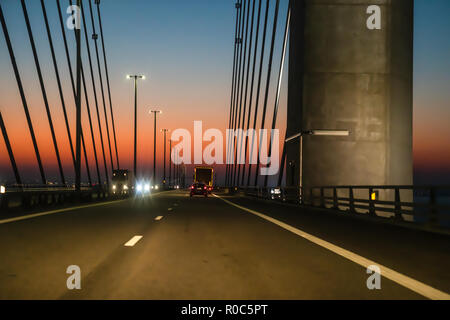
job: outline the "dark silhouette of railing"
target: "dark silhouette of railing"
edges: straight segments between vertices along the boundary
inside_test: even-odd
[[[99,185],[91,187],[87,184],[82,187],[80,192],[75,191],[74,186],[48,185],[22,185],[8,186],[3,194],[0,194],[0,211],[5,212],[16,210],[24,210],[62,206],[84,203],[88,203],[125,198],[130,195],[108,193],[108,189]]]
[[[235,188],[230,188],[232,193],[239,193],[257,198],[291,203],[314,208],[330,209],[351,214],[360,215],[383,219],[389,219],[393,222],[420,225],[435,228],[450,228],[450,186],[332,186],[305,188],[301,190],[295,187],[291,188],[265,188],[261,187]]]

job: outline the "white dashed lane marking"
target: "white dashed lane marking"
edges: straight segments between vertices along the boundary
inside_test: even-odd
[[[142,236],[135,236],[129,240],[124,246],[128,247],[132,247],[136,245],[136,243],[142,239],[144,237]]]

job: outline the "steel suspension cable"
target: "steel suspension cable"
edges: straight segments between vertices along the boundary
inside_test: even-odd
[[[53,121],[50,109],[46,90],[43,78],[39,60],[32,31],[26,6],[24,0],[21,0],[21,4],[27,29],[28,36],[32,50],[33,56],[41,90],[42,95],[45,107],[47,118],[49,125],[51,133],[53,145],[55,152],[57,160],[61,182],[65,186],[66,182],[62,165],[58,145],[54,128]]]
[[[44,185],[47,183],[44,170],[41,159],[36,139],[32,122],[29,112],[28,105],[25,95],[20,75],[12,46],[2,8],[0,3],[0,20],[7,45],[10,58],[13,69],[21,98],[27,121],[28,126],[32,141],[41,176],[41,180]]]
[[[253,57],[252,78],[250,87],[249,106],[248,116],[247,123],[246,127],[247,133],[250,128],[250,121],[252,112],[253,96],[254,84],[256,67],[258,47],[259,33],[262,5],[262,0],[259,0],[259,4],[256,27],[255,46]],[[247,159],[248,149],[248,141],[249,139],[248,134],[245,137],[245,145],[244,149],[245,153],[244,157]],[[243,169],[242,179],[241,184],[244,185],[246,166],[246,162],[244,162]],[[250,158],[251,154],[249,156],[249,163],[252,162]],[[246,186],[248,187],[248,181]]]
[[[249,19],[250,5],[250,0],[246,0],[246,9],[244,9],[245,14],[244,15],[245,17],[243,31],[244,49],[242,59],[241,67],[239,71],[240,73],[239,88],[237,100],[237,109],[235,121],[235,128],[237,131],[237,136],[235,133],[234,138],[235,144],[234,163],[232,181],[233,186],[236,186],[236,178],[238,162],[238,139],[240,135],[240,124],[242,104],[243,93],[245,72],[246,62],[247,46],[248,30]]]
[[[246,2],[241,1],[242,5],[242,9],[240,10],[239,33],[239,50],[237,66],[237,81],[233,99],[233,104],[232,123],[231,127],[232,131],[232,135],[230,139],[231,147],[230,145],[231,159],[231,163],[229,173],[229,182],[231,186],[233,183],[232,178],[232,174],[234,166],[235,139],[234,131],[236,126],[237,102],[240,85],[241,65],[242,61],[243,37],[244,26],[243,19],[245,15]]]
[[[231,178],[232,176],[231,172],[232,172],[234,157],[234,130],[235,120],[236,104],[236,100],[239,76],[240,73],[239,70],[242,49],[242,26],[243,8],[245,5],[242,0],[240,2],[239,16],[238,27],[238,41],[237,54],[236,52],[237,57],[235,79],[235,84],[232,101],[232,106],[231,125],[230,129],[231,129],[231,135],[229,141],[229,152],[230,156],[229,160],[230,160],[228,176],[228,183],[230,186],[232,182]]]
[[[76,159],[76,170],[75,189],[77,192],[81,192],[81,142],[82,122],[81,113],[82,109],[81,76],[81,69],[82,65],[81,54],[81,31],[78,27],[74,28],[75,33],[76,51],[76,98],[75,102],[76,108],[76,145],[75,149]],[[80,0],[77,0],[77,7],[79,8],[80,4]],[[78,11],[76,14],[78,15]]]
[[[103,55],[105,68],[106,79],[109,101],[111,115],[111,119],[113,132],[114,143],[115,145],[116,157],[117,169],[120,169],[119,157],[118,152],[116,134],[114,116],[112,102],[109,76],[107,60],[106,55],[106,49],[104,41],[104,37],[101,17],[100,6],[100,0],[95,0],[96,6],[97,4],[97,9],[99,24],[100,34],[101,38]]]
[[[101,176],[99,166],[95,140],[91,114],[88,96],[84,70],[83,65],[81,71],[84,90],[85,97],[88,116],[89,124],[90,126],[91,136],[93,147],[95,162],[96,166],[98,183],[102,186]],[[87,32],[87,26],[84,11],[83,1],[81,0],[80,3],[81,7],[81,11],[83,23],[85,40],[89,63],[91,67],[91,60],[90,47]]]
[[[276,124],[279,105],[281,88],[283,76],[283,72],[285,63],[286,52],[287,48],[289,32],[291,13],[290,7],[289,6],[287,14],[284,34],[283,41],[283,47],[281,57],[279,73],[277,86],[276,93],[276,97],[273,116],[271,129],[271,133],[275,129]],[[272,150],[273,138],[272,133],[270,141],[269,146],[268,156],[272,163]],[[267,187],[268,181],[268,175],[266,175],[264,181],[264,187]],[[283,142],[284,144],[284,139]]]
[[[2,133],[9,157],[13,171],[15,176],[16,182],[18,185],[22,185],[22,182],[18,169],[12,149],[5,125],[3,119],[1,111],[0,114],[0,128]]]
[[[43,0],[41,0],[41,6],[43,14],[47,35],[48,40],[51,53],[54,70],[56,76],[58,88],[59,95],[65,123],[71,153],[74,167],[75,171],[75,156],[71,134],[70,128],[64,96],[62,88],[59,70],[57,63],[54,47],[49,25],[47,13],[45,5]]]
[[[258,114],[260,94],[261,89],[262,77],[263,67],[264,63],[265,47],[267,35],[268,18],[270,6],[270,0],[266,0],[266,8],[265,13],[263,33],[262,40],[262,47],[261,52],[259,69],[258,82],[256,94],[255,109],[253,128],[256,132],[256,127]],[[248,177],[247,182],[247,186],[251,185],[250,184],[252,164],[250,161],[249,166]],[[254,132],[250,149],[253,153],[254,144],[256,139],[256,133]]]
[[[56,4],[57,4],[60,27],[63,38],[64,47],[65,47],[66,58],[68,66],[72,89],[75,102],[77,101],[77,95],[72,68],[68,46],[64,28],[64,24],[61,12],[61,7],[59,1],[60,0],[56,0]],[[87,175],[89,184],[92,185],[92,180],[91,178],[89,164],[87,156],[87,152],[85,144],[83,131],[81,129],[81,139],[82,145],[84,152],[84,157]]]
[[[70,77],[72,85],[74,97],[76,98],[76,91],[75,87],[74,80],[70,58],[67,42],[66,36],[64,31],[64,27],[59,0],[56,1],[58,8],[59,17],[60,23],[66,54],[69,70]],[[106,182],[109,183],[108,174],[108,170],[107,166],[103,140],[102,133],[102,129],[100,119],[99,111],[97,105],[97,112],[99,129],[103,154],[103,157],[105,169]],[[83,66],[81,66],[81,73],[84,79],[84,73]],[[93,84],[94,88],[94,96],[96,101],[97,101],[96,97],[95,84]],[[84,143],[83,133],[82,135],[83,147]],[[86,150],[84,146],[85,153],[85,159],[86,157]],[[88,177],[90,175],[88,169]],[[96,172],[99,174],[99,171]],[[72,3],[70,0],[70,4]],[[91,72],[92,74],[92,67]],[[86,162],[87,164],[87,159]]]
[[[252,14],[250,32],[250,39],[247,65],[245,90],[244,99],[243,113],[241,127],[243,129],[245,129],[245,122],[247,107],[247,103],[249,78],[251,61],[251,51],[253,44],[253,40],[254,22],[255,12],[256,0],[253,0],[252,10]],[[243,157],[242,156],[243,137],[244,135],[242,132],[239,141],[239,158]],[[238,163],[238,167],[237,184],[242,186],[241,179],[241,169],[242,165]],[[246,160],[246,157],[244,157],[244,165]],[[246,136],[249,134],[247,132]]]
[[[104,114],[105,118],[105,123],[107,134],[107,139],[109,148],[109,152],[111,165],[111,170],[115,169],[114,168],[114,164],[113,161],[111,144],[110,137],[109,125],[106,107],[106,103],[104,91],[103,80],[100,61],[99,54],[98,46],[97,39],[98,41],[98,36],[96,32],[94,19],[91,0],[89,0],[89,8],[93,31],[93,38],[95,45],[95,49],[99,76],[100,86],[102,97]]]
[[[274,18],[272,34],[271,46],[270,50],[269,59],[267,78],[263,108],[263,111],[261,125],[261,129],[264,129],[265,125],[265,121],[268,101],[269,95],[270,84],[272,68],[274,51],[275,42],[277,29],[278,18],[279,8],[279,4],[280,0],[277,0],[276,3]],[[260,151],[258,153],[258,160],[256,165],[255,178],[255,186],[259,185],[258,184],[258,177],[259,177],[258,173],[260,165]],[[261,151],[262,139],[262,134],[260,138],[259,149]]]
[[[239,15],[241,4],[239,1],[235,4],[236,12],[236,22],[235,27],[234,46],[233,65],[232,80],[231,91],[230,106],[228,126],[227,128],[230,128],[231,126],[233,99],[235,87],[236,64],[237,57],[238,37],[238,25]],[[225,186],[226,185],[228,185],[228,178],[227,180],[228,175],[229,165],[228,167],[229,159],[229,147],[230,139],[229,132],[227,132],[227,136],[226,161]]]

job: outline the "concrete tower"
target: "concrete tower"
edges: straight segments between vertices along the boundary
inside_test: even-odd
[[[321,129],[344,129],[352,131],[350,137],[305,136],[303,154],[303,183],[304,187],[339,185],[411,185],[413,181],[412,134],[413,0],[291,0],[292,16],[290,43],[288,113],[288,136],[304,130]],[[295,142],[287,145],[287,185],[298,185],[299,144]]]

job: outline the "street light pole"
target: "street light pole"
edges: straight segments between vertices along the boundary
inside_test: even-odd
[[[163,184],[165,188],[166,182],[166,134],[171,130],[167,129],[163,129],[160,131],[164,133],[164,162],[163,167],[164,165]]]
[[[173,166],[174,168],[173,167],[174,181],[174,186],[176,186],[178,184],[177,179],[177,170],[178,156],[179,155],[175,154],[175,162]]]
[[[157,118],[157,114],[161,114],[163,112],[159,110],[152,110],[149,112],[154,114],[154,145],[153,164],[153,170],[152,185],[155,186],[156,178],[156,132]]]
[[[169,143],[169,187],[171,186],[172,180],[172,161],[171,157],[172,149],[172,141],[170,138]]]
[[[305,135],[316,136],[335,136],[346,137],[350,135],[350,130],[306,130],[308,131],[303,131],[297,134],[286,139],[285,144],[294,140],[299,139],[299,188],[300,204],[303,204],[303,138]]]
[[[143,75],[127,75],[127,79],[134,79],[135,102],[134,107],[134,168],[133,173],[134,171],[134,176],[136,179],[137,173],[137,83],[138,79],[142,79],[145,80],[145,76]]]
[[[177,185],[179,186],[181,181],[180,178],[180,162],[179,164],[180,160],[178,155],[177,158]]]
[[[75,146],[76,151],[75,190],[80,193],[81,189],[81,129],[82,131],[81,124],[81,29],[77,28],[75,29],[76,41],[76,52],[77,56],[76,65],[76,148]],[[80,0],[77,0],[77,5],[79,9],[81,5]]]

